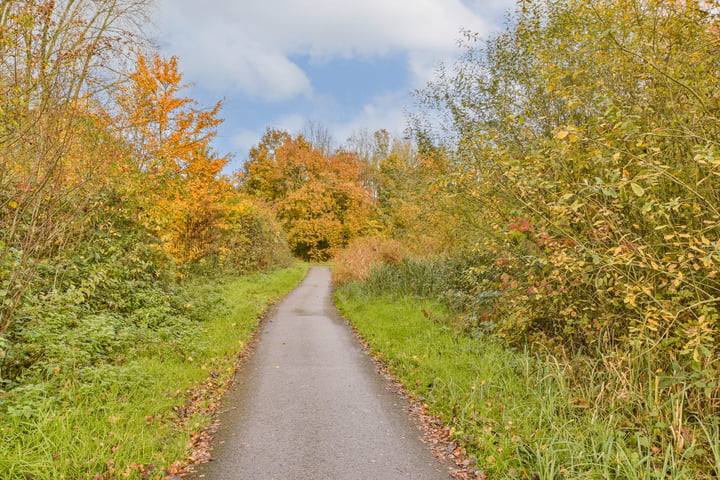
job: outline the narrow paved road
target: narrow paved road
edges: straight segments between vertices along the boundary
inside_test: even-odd
[[[225,411],[220,418],[220,426],[214,442],[213,461],[199,466],[193,479],[214,480],[400,480],[446,480],[450,478],[447,468],[432,456],[427,446],[419,441],[420,432],[412,424],[404,401],[387,388],[387,383],[375,370],[373,363],[364,353],[345,322],[334,309],[330,292],[330,270],[325,267],[313,267],[304,281],[278,307],[263,329],[257,349],[242,371],[234,388],[225,398]]]

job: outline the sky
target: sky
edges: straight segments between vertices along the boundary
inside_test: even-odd
[[[412,92],[430,82],[440,62],[449,64],[462,53],[457,43],[464,28],[487,38],[502,27],[506,12],[514,8],[513,0],[159,0],[154,18],[155,40],[163,56],[178,56],[184,81],[193,85],[186,94],[207,107],[223,99],[221,117],[225,119],[213,144],[220,155],[231,153],[232,160],[226,169],[229,173],[240,168],[250,148],[257,144],[268,126],[298,134],[309,121],[321,124],[329,130],[339,147],[354,133],[364,129],[371,131],[384,128],[396,135],[401,135],[407,123],[406,114],[413,106]]]

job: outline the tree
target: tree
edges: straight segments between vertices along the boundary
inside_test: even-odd
[[[351,239],[372,228],[375,209],[371,192],[363,184],[363,174],[359,159],[352,153],[339,151],[329,156],[316,149],[301,135],[293,137],[285,132],[269,129],[259,144],[250,151],[249,158],[244,167],[243,189],[252,195],[273,205],[287,232],[289,245],[295,254],[303,258],[325,259]]]
[[[319,122],[310,120],[306,122],[301,131],[301,135],[307,140],[313,148],[319,150],[323,155],[327,156],[331,155],[334,150],[334,141],[332,135],[327,127]]]
[[[9,328],[14,312],[39,264],[76,245],[88,234],[86,218],[105,207],[100,198],[108,182],[108,174],[124,157],[124,146],[106,132],[107,123],[101,108],[117,79],[112,67],[117,66],[126,49],[126,43],[134,38],[132,26],[143,19],[146,0],[13,0],[0,2],[0,273],[0,334]]]
[[[124,135],[134,147],[135,157],[134,176],[139,182],[131,186],[133,194],[146,199],[147,223],[163,241],[166,250],[181,263],[199,259],[209,254],[215,247],[214,241],[218,238],[222,214],[221,202],[232,193],[229,179],[221,174],[228,157],[219,157],[211,150],[210,143],[221,120],[217,116],[221,106],[219,102],[209,109],[200,109],[191,98],[178,96],[185,87],[175,56],[167,60],[157,56],[149,60],[140,55],[137,62],[137,71],[130,76],[130,83],[121,89],[118,99],[122,114],[119,120]]]

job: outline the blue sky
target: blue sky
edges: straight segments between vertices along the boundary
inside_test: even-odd
[[[225,121],[214,144],[219,153],[232,153],[234,158],[227,171],[239,169],[251,145],[256,144],[267,127],[281,128],[293,133],[299,132],[307,121],[319,122],[330,130],[337,144],[343,144],[355,131],[384,128],[401,135],[406,123],[405,113],[414,105],[411,92],[430,81],[439,62],[449,63],[460,53],[457,44],[461,29],[469,29],[486,37],[501,27],[506,12],[514,7],[513,0],[159,0],[155,20],[157,45],[165,56],[179,56],[185,82],[194,84],[189,94],[205,106],[224,98],[223,117]]]

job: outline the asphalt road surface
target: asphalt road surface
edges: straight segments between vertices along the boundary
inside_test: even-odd
[[[239,375],[235,385],[225,398],[225,410],[220,417],[220,425],[214,441],[213,461],[198,467],[193,479],[214,480],[400,480],[446,480],[450,478],[447,466],[432,456],[428,447],[419,440],[421,433],[410,420],[406,402],[389,389],[387,381],[377,373],[371,360],[365,355],[350,329],[333,307],[330,289],[330,270],[325,267],[313,267],[304,281],[282,301],[265,324],[256,350]]]

